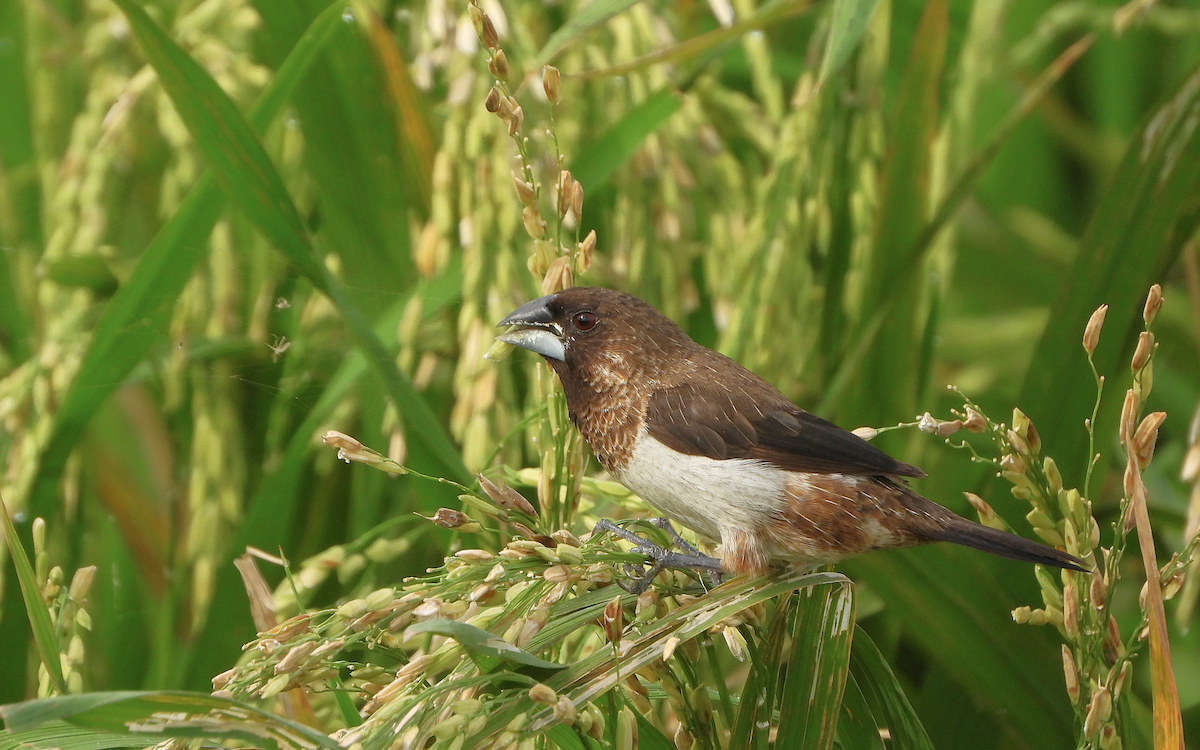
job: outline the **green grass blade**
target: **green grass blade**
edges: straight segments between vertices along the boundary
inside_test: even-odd
[[[361,352],[354,351],[344,358],[314,405],[291,435],[275,469],[264,477],[247,506],[246,516],[229,548],[230,559],[249,546],[270,550],[276,549],[286,541],[288,531],[303,503],[303,480],[313,445],[312,437],[353,390],[368,370],[368,363]],[[243,596],[214,596],[211,610],[188,658],[183,686],[203,686],[216,673],[226,668],[231,659],[235,659],[240,646],[255,633]],[[412,292],[427,298],[426,311],[432,315],[452,298],[447,286],[457,278],[458,262],[453,262],[444,277],[419,283]],[[456,503],[456,492],[446,485],[436,484],[433,492],[422,493],[419,498],[426,503],[416,509],[431,516],[439,507]],[[380,337],[395,330],[410,295],[401,295],[390,310],[380,317],[374,328]],[[242,584],[232,564],[218,567],[217,592],[236,591]],[[444,549],[450,533],[430,524],[426,533],[436,549]]]
[[[564,750],[588,750],[577,733],[564,724],[560,724],[553,727],[546,732],[546,736],[553,741],[556,745]]]
[[[1200,223],[1200,132],[1193,113],[1200,104],[1200,68],[1191,74],[1168,101],[1152,112],[1133,135],[1121,164],[1092,218],[1079,253],[1050,316],[1051,321],[1038,344],[1023,387],[1019,404],[1034,420],[1045,444],[1057,455],[1076,459],[1060,462],[1066,486],[1081,485],[1087,464],[1087,434],[1080,426],[1095,402],[1091,374],[1080,343],[1088,317],[1101,304],[1109,304],[1103,336],[1094,356],[1098,371],[1109,378],[1128,373],[1128,359],[1142,325],[1141,312],[1148,286],[1163,279]],[[1106,434],[1106,425],[1115,424],[1115,413],[1100,421],[1096,434]],[[1110,393],[1109,404],[1118,408],[1121,400]]]
[[[341,265],[340,278],[344,287],[354,290],[354,303],[368,320],[374,320],[390,303],[396,290],[412,284],[412,274],[408,219],[410,205],[422,206],[431,176],[419,157],[420,142],[433,140],[421,130],[427,114],[400,91],[416,87],[395,64],[400,57],[393,39],[371,45],[370,38],[380,38],[379,19],[363,7],[340,3],[344,16],[335,40],[301,86],[293,99],[304,137],[305,165],[315,184],[320,221],[316,234],[317,246],[336,248]],[[281,57],[320,2],[298,4],[292,0],[253,0],[263,21],[269,57]]]
[[[549,670],[564,669],[567,665],[544,660],[528,653],[489,632],[470,624],[446,619],[435,619],[420,622],[409,627],[406,632],[410,634],[431,633],[454,639],[471,654],[480,671],[485,673],[493,670],[503,662]]]
[[[934,0],[926,5],[895,108],[895,117],[881,181],[881,192],[862,318],[864,331],[893,294],[896,298],[861,369],[862,397],[858,399],[859,410],[850,416],[856,424],[882,424],[912,415],[918,393],[916,326],[924,282],[922,276],[905,273],[917,260],[908,251],[924,226],[927,210],[933,141],[938,122],[940,82],[948,35],[948,10],[944,0]]]
[[[116,692],[97,692],[32,701],[0,707],[0,711],[10,732],[31,729],[50,721],[63,720],[80,727],[107,732],[128,732],[136,736],[144,733],[163,734],[179,737],[219,739],[223,738],[248,740],[256,744],[264,742],[283,748],[322,748],[338,750],[338,744],[325,734],[303,725],[263,711],[247,704],[206,694],[175,691],[120,691]]]
[[[605,693],[619,686],[619,675],[627,675],[662,657],[668,638],[676,635],[682,642],[701,636],[718,623],[758,603],[779,597],[796,589],[843,587],[850,585],[845,577],[835,573],[804,573],[791,571],[786,574],[749,579],[743,578],[725,583],[697,601],[673,611],[667,616],[655,621],[652,627],[631,641],[620,656],[614,655],[611,648],[600,649],[544,681],[559,694],[567,693],[576,704],[596,700]],[[590,605],[573,614],[588,621],[598,617],[609,597],[605,592],[597,590],[584,595]],[[516,716],[517,709],[509,707],[489,717],[488,723],[474,739],[479,739],[504,726]],[[531,653],[535,653],[552,639],[547,627],[524,646]]]
[[[843,694],[842,711],[838,724],[837,742],[839,746],[859,750],[884,750],[884,745],[879,730],[879,725],[852,671],[848,677],[847,684]]]
[[[63,721],[51,721],[34,728],[0,734],[0,750],[114,750],[118,748],[142,748],[172,739],[168,735],[107,733],[78,727]]]
[[[152,20],[135,0],[116,0],[149,61],[216,178],[234,205],[244,212],[269,241],[317,287],[324,290],[325,280],[320,263],[312,251],[307,232],[296,208],[264,148],[231,99],[202,67],[176,44],[157,23]]]
[[[774,747],[778,750],[796,748],[830,750],[833,746],[842,709],[842,699],[847,680],[854,626],[855,598],[852,584],[838,586],[823,586],[800,591],[795,597],[795,620],[792,633],[793,645],[787,676],[783,690],[778,732]]]
[[[748,33],[773,26],[786,21],[811,9],[812,5],[804,0],[771,0],[761,6],[755,14],[738,21],[731,26],[714,29],[630,60],[601,68],[591,69],[571,74],[571,79],[586,80],[628,75],[633,72],[642,71],[662,63],[680,63],[691,58],[705,55],[681,81],[680,88],[687,89],[704,68],[707,62],[720,55],[722,46],[731,44]]]
[[[829,78],[840,70],[857,47],[867,28],[872,13],[878,4],[878,0],[836,0],[828,39],[819,74],[819,83],[823,85]]]
[[[634,711],[638,729],[638,750],[675,750],[675,746],[663,733],[660,729],[649,721],[639,712]]]
[[[630,157],[639,145],[681,107],[682,101],[678,93],[672,89],[666,87],[649,96],[626,114],[578,157],[569,169],[588,193],[605,183],[617,167]]]
[[[765,748],[769,746],[770,728],[775,725],[774,719],[775,697],[781,672],[780,666],[784,663],[783,650],[790,636],[789,624],[792,597],[790,593],[778,599],[774,620],[758,658],[752,661],[750,673],[742,690],[738,710],[731,729],[729,746],[744,748]]]
[[[56,416],[52,436],[43,454],[31,495],[31,510],[36,514],[47,514],[54,501],[55,485],[70,454],[101,403],[162,338],[176,299],[207,249],[207,239],[225,207],[225,195],[210,174],[201,179],[145,249],[129,277],[105,307],[94,328],[90,346]],[[314,23],[262,95],[249,117],[253,126],[262,133],[278,115],[341,21],[339,14],[330,9]]]
[[[887,662],[866,632],[858,628],[855,635],[850,661],[851,675],[859,688],[879,725],[888,729],[890,736],[890,746],[894,750],[935,750],[920,720]]]
[[[0,215],[13,219],[13,225],[0,232],[0,243],[30,244],[40,253],[42,244],[40,197],[29,96],[27,85],[24,3],[12,2],[0,5],[0,81],[0,170],[0,199],[6,199],[9,205],[0,209]],[[13,283],[9,252],[0,254],[0,345],[6,348],[17,364],[28,358],[31,351],[29,322]]]
[[[6,545],[12,559],[36,646],[40,657],[49,674],[54,687],[61,693],[65,692],[66,686],[60,662],[60,654],[54,624],[49,610],[43,598],[32,566],[14,526],[8,508],[0,497],[0,514],[4,527]]]
[[[560,51],[592,29],[636,4],[641,0],[595,0],[584,5],[564,24],[554,32],[536,56],[530,67],[534,72],[540,70],[541,66],[551,61]]]
[[[1070,706],[1062,699],[1060,659],[1050,631],[1015,626],[1008,615],[1015,604],[1003,595],[1004,587],[975,552],[946,545],[933,545],[916,550],[864,555],[842,564],[853,576],[871,586],[906,627],[906,635],[934,659],[982,705],[997,713],[1022,736],[1043,738],[1046,746],[1067,746],[1074,736]]]
[[[133,0],[118,2],[194,139],[231,199],[279,251],[318,288],[328,294],[380,374],[411,435],[420,434],[439,465],[417,467],[447,474],[459,481],[470,481],[471,477],[438,419],[409,381],[399,371],[368,324],[318,258],[309,235],[273,164],[233,102],[199,64],[178,47]]]

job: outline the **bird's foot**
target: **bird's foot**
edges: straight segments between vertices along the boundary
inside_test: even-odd
[[[625,573],[633,581],[629,584],[617,581],[622,588],[632,593],[639,594],[645,591],[657,575],[667,568],[692,570],[707,574],[713,584],[719,584],[723,568],[720,560],[703,554],[680,536],[666,519],[651,519],[652,524],[666,532],[674,545],[682,549],[683,553],[670,551],[605,519],[597,522],[594,532],[608,531],[634,544],[633,551],[648,557],[651,562],[640,570],[638,566],[630,564],[625,565]]]

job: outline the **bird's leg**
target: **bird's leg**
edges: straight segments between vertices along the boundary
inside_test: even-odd
[[[654,561],[641,575],[633,575],[631,566],[626,566],[626,574],[635,580],[631,587],[621,586],[632,593],[641,593],[647,588],[652,580],[665,568],[678,568],[709,572],[718,579],[723,569],[720,560],[702,554],[678,535],[668,522],[656,518],[653,523],[666,531],[674,543],[691,554],[672,552],[605,519],[601,519],[596,523],[595,531],[609,531],[634,545],[634,551],[649,558]]]
[[[648,519],[650,523],[666,532],[672,540],[675,546],[692,555],[707,557],[683,538],[674,528],[669,519],[661,517]]]

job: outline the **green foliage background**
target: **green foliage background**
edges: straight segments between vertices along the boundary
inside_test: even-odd
[[[447,485],[341,464],[316,438],[336,427],[428,474],[469,483],[477,470],[540,466],[522,423],[538,392],[527,357],[485,362],[495,320],[540,292],[509,171],[516,152],[503,124],[481,104],[492,83],[464,4],[374,1],[332,6],[322,0],[208,0],[183,4],[65,0],[0,2],[0,454],[5,456],[2,494],[27,542],[33,517],[48,521],[47,561],[68,571],[96,564],[85,656],[74,666],[86,689],[205,689],[255,635],[233,559],[249,544],[296,562],[348,542],[352,561],[315,593],[317,606],[424,571],[460,542],[412,515],[461,505]],[[1200,11],[1184,3],[1155,5],[1118,34],[1117,6],[1095,1],[879,2],[840,67],[822,72],[835,12],[830,2],[512,3],[483,4],[498,25],[535,163],[549,196],[558,148],[587,194],[580,233],[598,232],[594,264],[577,282],[617,287],[649,299],[701,341],[736,357],[805,406],[847,427],[889,424],[962,405],[943,387],[958,385],[998,420],[1017,404],[1031,416],[1070,484],[1081,484],[1088,464],[1085,419],[1096,394],[1078,340],[1093,308],[1111,305],[1097,362],[1108,379],[1093,500],[1103,529],[1116,515],[1122,465],[1114,429],[1147,286],[1165,285],[1151,408],[1169,413],[1147,481],[1161,559],[1181,547],[1191,488],[1178,479],[1199,390],[1200,281],[1192,238],[1200,215]],[[1008,611],[1037,598],[1037,583],[1026,567],[943,546],[866,556],[841,567],[858,585],[858,619],[884,652],[938,747],[1060,747],[1075,735],[1054,631],[1014,626]],[[882,447],[929,471],[917,490],[965,514],[964,489],[980,493],[1024,534],[1023,509],[991,471],[928,436],[906,431],[881,435]],[[37,664],[24,607],[8,567],[0,616],[0,703],[36,693]],[[1172,618],[1174,657],[1186,727],[1200,734],[1200,644],[1186,627],[1195,596],[1188,588]],[[552,113],[539,87],[539,64],[551,60],[563,73],[564,100]],[[142,7],[168,31],[155,47],[134,36],[129,19]],[[1138,670],[1130,725],[1148,727],[1149,668]],[[1089,33],[1095,40],[1071,66],[1058,56]],[[243,113],[259,137],[219,126]],[[1126,630],[1140,617],[1132,592],[1122,610]]]

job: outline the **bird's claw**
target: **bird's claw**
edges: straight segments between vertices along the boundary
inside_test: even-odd
[[[605,519],[597,522],[594,532],[608,531],[634,544],[632,551],[650,558],[653,562],[650,566],[641,568],[633,563],[624,565],[624,573],[633,581],[629,584],[619,580],[617,584],[630,593],[639,594],[644,592],[657,575],[667,568],[685,569],[708,573],[714,585],[720,583],[722,568],[720,560],[703,554],[680,536],[665,518],[650,519],[653,524],[667,533],[673,545],[682,549],[685,553],[672,552]]]

